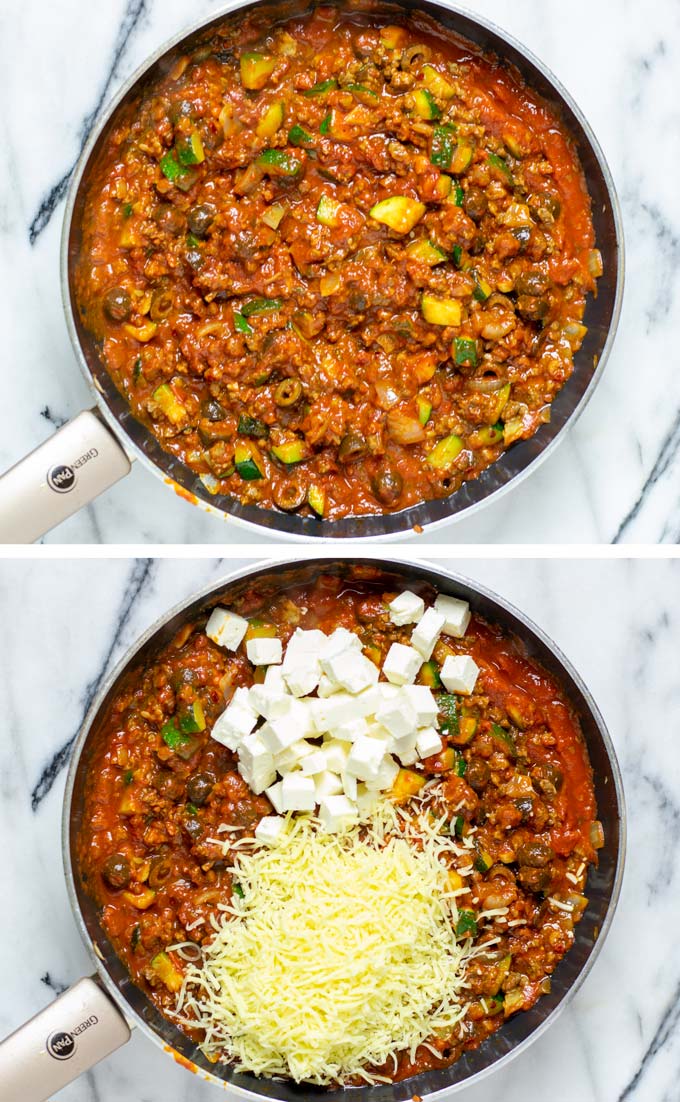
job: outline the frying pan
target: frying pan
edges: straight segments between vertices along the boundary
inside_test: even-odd
[[[96,975],[78,983],[0,1045],[0,1093],[6,1102],[40,1102],[129,1039],[129,1027],[138,1027],[184,1065],[203,1077],[228,1087],[241,1098],[293,1102],[341,1102],[349,1096],[355,1102],[405,1102],[413,1097],[444,1098],[481,1078],[519,1054],[555,1020],[583,983],[606,939],[619,896],[625,851],[625,811],[621,775],[607,728],[584,682],[552,641],[517,609],[476,583],[425,564],[360,558],[312,559],[251,566],[202,591],[162,616],[126,655],[97,694],[75,744],[65,791],[62,836],[66,879],[73,913],[96,967]],[[468,600],[473,610],[519,638],[529,654],[558,679],[580,720],[592,764],[599,819],[603,822],[605,840],[597,868],[590,871],[587,889],[589,904],[575,932],[575,943],[553,975],[552,990],[529,1011],[510,1019],[477,1050],[466,1055],[450,1068],[426,1072],[401,1083],[330,1091],[237,1073],[225,1065],[212,1065],[184,1033],[161,1015],[142,990],[135,986],[99,923],[98,910],[79,877],[76,854],[83,814],[86,779],[115,698],[176,634],[180,627],[222,602],[228,605],[255,585],[264,598],[286,586],[312,582],[321,574],[338,574],[342,579],[374,581],[389,589],[418,585]]]
[[[432,19],[517,67],[530,86],[556,110],[575,140],[592,199],[596,239],[604,260],[604,275],[599,283],[597,298],[590,297],[585,318],[589,333],[575,360],[575,372],[552,406],[552,420],[530,440],[516,444],[490,468],[447,498],[420,504],[398,513],[325,521],[242,504],[228,495],[211,495],[195,473],[161,448],[151,432],[135,419],[104,367],[97,343],[81,321],[74,297],[74,273],[80,250],[83,213],[89,182],[110,133],[128,104],[171,66],[175,57],[191,50],[193,42],[227,15],[259,7],[267,24],[308,11],[311,0],[232,0],[218,15],[175,38],[152,55],[120,90],[90,137],[73,176],[66,205],[61,256],[62,291],[67,325],[78,362],[92,390],[97,406],[79,415],[0,479],[0,542],[30,542],[44,534],[128,473],[132,461],[137,458],[181,496],[213,514],[239,522],[253,531],[265,529],[285,538],[378,538],[438,526],[469,514],[519,482],[549,456],[586,407],[603,372],[615,336],[621,308],[624,274],[624,250],[621,217],[612,177],[595,135],[574,101],[549,70],[522,45],[488,21],[441,0],[351,0],[355,10],[395,19],[406,12],[427,13]]]

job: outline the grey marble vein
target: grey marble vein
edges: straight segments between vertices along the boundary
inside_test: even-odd
[[[79,134],[80,138],[79,154],[87,140],[103,106],[118,72],[121,60],[126,52],[131,37],[134,33],[141,18],[147,12],[150,0],[127,0],[126,6],[114,47],[112,59],[95,105],[82,121]],[[55,211],[65,195],[76,161],[68,169],[50,189],[41,201],[37,211],[29,226],[29,240],[33,246],[40,235],[48,225]]]

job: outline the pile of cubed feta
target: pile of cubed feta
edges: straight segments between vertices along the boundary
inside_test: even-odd
[[[284,652],[279,638],[253,638],[246,641],[246,654],[253,665],[267,667],[263,682],[237,691],[211,731],[212,737],[238,755],[238,770],[255,794],[265,793],[279,815],[262,818],[255,835],[261,842],[273,841],[282,828],[285,812],[315,812],[326,829],[334,832],[368,815],[384,791],[392,787],[401,766],[411,766],[443,749],[437,721],[438,705],[429,686],[414,683],[424,662],[428,661],[441,634],[462,639],[470,620],[468,603],[441,594],[427,610],[421,596],[405,590],[388,605],[390,618],[396,626],[414,625],[409,644],[393,643],[382,665],[383,681],[378,667],[364,655],[359,637],[341,626],[328,635],[318,629],[295,631]],[[216,643],[234,652],[242,645],[249,622],[227,609],[215,608],[208,621],[205,632]],[[447,691],[467,695],[474,691],[479,669],[471,656],[448,656],[439,674]]]

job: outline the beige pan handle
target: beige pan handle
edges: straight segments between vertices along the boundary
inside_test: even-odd
[[[85,411],[60,429],[44,443],[0,477],[0,543],[8,544],[31,543],[76,512],[130,472],[131,463],[125,452],[94,411]]]
[[[63,993],[52,1003],[0,1043],[0,1098],[5,1102],[43,1102],[130,1039],[130,1028],[115,1005],[93,978],[84,978]]]

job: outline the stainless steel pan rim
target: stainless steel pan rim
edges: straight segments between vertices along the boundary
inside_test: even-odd
[[[465,1079],[427,1094],[426,1099],[442,1099],[481,1081],[508,1064],[523,1052],[551,1026],[573,1000],[592,969],[604,944],[618,905],[624,871],[626,846],[626,806],[622,779],[615,749],[600,710],[580,674],[548,635],[512,603],[474,580],[425,561],[363,556],[321,557],[307,555],[290,559],[265,560],[228,573],[218,580],[211,582],[158,617],[125,654],[100,688],[88,711],[73,748],[65,787],[62,821],[62,849],[68,897],[81,936],[95,965],[99,979],[130,1025],[137,1025],[165,1052],[173,1050],[129,1004],[104,966],[85,924],[76,887],[75,874],[71,858],[71,818],[74,787],[79,761],[94,721],[108,694],[139,653],[165,625],[231,586],[250,577],[306,567],[312,569],[339,563],[355,567],[374,566],[380,569],[402,571],[447,591],[468,591],[518,622],[529,638],[535,637],[570,677],[583,698],[601,738],[613,779],[618,820],[617,863],[605,916],[596,939],[583,966],[549,1015],[507,1053]],[[198,1075],[249,1101],[270,1102],[272,1096],[228,1082],[204,1068],[197,1068]],[[387,1088],[353,1088],[352,1094],[366,1098],[376,1095],[380,1102],[402,1102],[411,1095],[416,1078],[404,1081],[407,1091]],[[341,1098],[347,1090],[328,1094],[329,1101]],[[300,1095],[301,1102],[309,1092]]]
[[[164,43],[139,66],[111,100],[84,147],[72,177],[66,202],[61,242],[61,291],[67,327],[79,367],[94,396],[101,416],[132,458],[137,458],[162,481],[178,484],[205,512],[231,521],[255,535],[268,528],[278,539],[294,541],[310,537],[321,543],[334,543],[340,539],[387,541],[412,535],[415,527],[432,532],[471,516],[519,485],[549,458],[586,409],[602,377],[616,337],[622,309],[625,275],[625,248],[622,216],[613,176],[596,135],[575,100],[547,66],[514,37],[483,16],[447,0],[392,0],[388,3],[410,10],[437,9],[477,25],[534,68],[576,119],[602,175],[614,225],[616,260],[616,288],[607,335],[589,382],[581,398],[552,440],[500,485],[469,504],[455,504],[467,490],[473,493],[476,483],[467,483],[451,497],[423,503],[396,514],[346,518],[332,523],[239,504],[235,501],[224,509],[210,501],[197,476],[154,444],[147,443],[149,455],[130,435],[108,403],[90,369],[81,345],[70,287],[69,250],[74,210],[88,161],[109,121],[136,84],[163,56],[191,36],[238,10],[266,5],[269,0],[231,0],[206,19],[205,16]],[[298,0],[300,9],[305,10],[309,0]],[[427,519],[431,512],[443,513],[435,519]],[[494,472],[504,457],[487,470]],[[571,379],[561,393],[569,391]],[[515,450],[532,442],[515,445]],[[152,437],[146,429],[142,435]],[[447,513],[449,504],[455,511]],[[233,499],[221,498],[226,504]],[[172,468],[171,479],[166,468]]]

